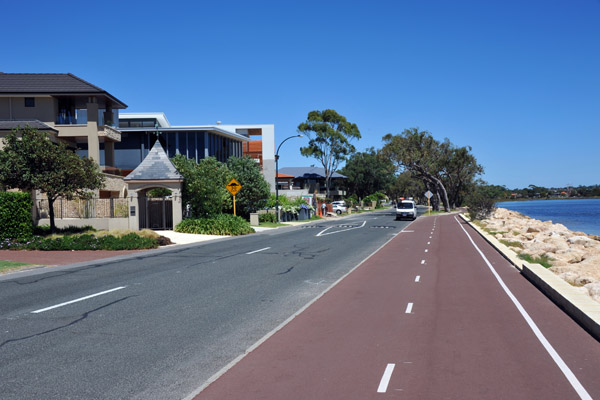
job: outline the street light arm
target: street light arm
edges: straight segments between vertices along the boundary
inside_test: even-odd
[[[294,135],[287,138],[282,141],[278,147],[276,153],[275,152],[275,157],[278,158],[278,153],[282,145],[288,140],[292,138],[298,137],[300,138],[304,136],[301,134],[297,135]]]
[[[278,154],[280,149],[283,144],[284,143],[288,140],[295,137],[303,137],[302,133],[297,135],[294,135],[287,138],[282,141],[278,147],[277,150],[275,154],[275,164],[276,168],[275,179],[276,203],[276,220],[278,225],[280,221],[279,215],[279,211],[278,190],[278,164],[279,156]]]

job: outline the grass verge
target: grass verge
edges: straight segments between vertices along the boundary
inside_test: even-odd
[[[290,226],[287,224],[283,223],[267,222],[260,222],[259,225],[259,227],[266,227],[273,228],[285,226]]]
[[[548,257],[544,255],[538,257],[534,257],[528,254],[522,253],[518,255],[518,257],[523,260],[530,263],[536,263],[541,265],[545,267],[545,268],[549,268],[552,266],[551,262],[551,258]]]
[[[523,245],[521,242],[517,241],[513,241],[501,239],[498,241],[508,247],[511,247],[523,249]]]
[[[11,261],[4,260],[0,260],[0,274],[1,274],[10,270],[16,269],[22,267],[30,265],[34,265],[33,264]]]

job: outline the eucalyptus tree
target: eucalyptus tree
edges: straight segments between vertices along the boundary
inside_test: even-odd
[[[300,149],[302,155],[306,157],[311,157],[316,159],[320,162],[324,169],[327,197],[330,198],[330,183],[332,175],[338,168],[340,162],[346,160],[349,155],[355,152],[355,148],[351,143],[352,140],[361,138],[360,132],[356,124],[348,122],[346,118],[330,108],[322,111],[312,111],[308,113],[307,120],[298,126],[298,132],[304,134],[309,138],[309,142],[307,146]]]
[[[463,147],[455,147],[447,138],[440,145],[442,156],[440,160],[440,175],[448,192],[451,209],[461,205],[466,195],[475,187],[475,178],[483,173],[483,167],[477,163],[476,158],[469,152],[473,149],[469,146]]]
[[[474,188],[476,177],[483,173],[483,167],[478,164],[474,156],[470,153],[471,147],[457,147],[447,139],[442,142],[436,141],[428,131],[420,131],[416,128],[406,129],[399,135],[386,135],[383,139],[385,143],[382,153],[389,157],[401,171],[410,171],[412,175],[423,180],[427,189],[435,192],[446,211],[461,205],[467,193]],[[436,208],[437,202],[433,201]]]
[[[442,169],[443,157],[443,150],[438,141],[434,139],[428,131],[421,131],[417,128],[406,129],[400,134],[395,135],[389,134],[383,137],[384,145],[382,153],[395,163],[399,171],[406,170],[412,172],[414,176],[418,177],[431,184],[439,195],[446,212],[450,212],[450,206],[447,191],[440,173]]]

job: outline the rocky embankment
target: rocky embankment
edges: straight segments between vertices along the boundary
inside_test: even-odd
[[[579,232],[571,231],[561,224],[555,224],[550,221],[543,222],[506,209],[498,208],[490,218],[482,221],[484,228],[502,242],[519,254],[527,254],[536,259],[544,257],[548,258],[551,265],[550,270],[569,283],[580,288],[600,303],[600,237]]]

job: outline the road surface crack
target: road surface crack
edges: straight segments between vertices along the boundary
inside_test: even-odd
[[[41,332],[19,338],[9,339],[1,343],[0,344],[0,348],[10,343],[22,341],[41,336],[63,329],[73,326],[79,323],[88,318],[92,314],[103,309],[111,306],[126,300],[130,298],[136,296],[128,296],[123,298],[104,305],[95,309],[86,312],[79,317],[75,320],[65,325],[57,327]]]

